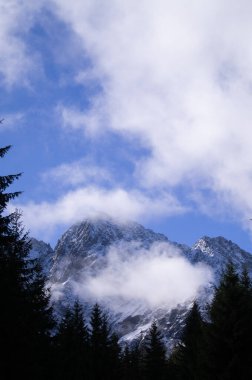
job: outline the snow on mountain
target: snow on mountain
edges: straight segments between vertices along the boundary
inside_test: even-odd
[[[138,242],[144,248],[149,248],[155,241],[163,241],[168,242],[167,237],[161,234],[157,234],[135,222],[119,223],[111,219],[102,219],[96,220],[88,219],[80,223],[74,225],[65,232],[59,240],[55,248],[55,252],[54,263],[52,269],[52,275],[53,281],[58,281],[62,282],[67,280],[71,276],[75,276],[85,267],[91,270],[102,266],[104,257],[108,252],[111,246],[124,242]]]
[[[204,236],[195,243],[191,250],[191,255],[190,260],[193,262],[203,262],[212,268],[214,272],[217,280],[228,262],[232,261],[238,271],[241,272],[246,265],[246,267],[252,277],[252,255],[249,253],[243,250],[237,245],[231,241],[226,239],[223,237],[218,237],[212,238]]]
[[[103,218],[98,220],[88,219],[74,225],[65,232],[59,240],[55,248],[53,259],[51,247],[32,238],[33,250],[34,254],[41,256],[41,261],[45,268],[45,272],[49,274],[49,282],[58,313],[63,306],[74,301],[77,296],[84,303],[87,315],[94,302],[99,301],[105,309],[109,311],[112,323],[118,331],[123,341],[131,341],[144,336],[154,318],[164,332],[167,347],[171,348],[179,339],[187,313],[195,298],[199,299],[202,309],[211,296],[214,282],[218,281],[219,277],[229,260],[233,261],[240,272],[245,264],[252,276],[252,256],[230,241],[222,237],[211,238],[206,236],[198,240],[191,248],[185,245],[170,242],[166,236],[145,228],[136,222],[121,223],[108,218]]]
[[[33,259],[38,259],[44,273],[48,278],[49,274],[49,273],[52,267],[54,252],[54,251],[50,245],[42,241],[40,241],[34,238],[30,238],[31,242],[32,248],[30,252],[29,257]]]

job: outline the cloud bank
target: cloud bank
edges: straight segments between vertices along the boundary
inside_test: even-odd
[[[87,56],[90,64],[73,74],[73,82],[83,86],[83,93],[95,82],[101,90],[93,93],[87,103],[81,107],[59,101],[56,111],[61,113],[63,131],[76,134],[82,132],[93,139],[100,134],[116,133],[136,146],[144,147],[148,153],[136,157],[132,174],[134,191],[115,188],[94,187],[92,197],[89,186],[69,192],[54,203],[26,204],[24,214],[31,215],[34,210],[50,216],[49,208],[56,216],[49,217],[49,223],[58,223],[62,212],[63,220],[78,219],[80,212],[74,205],[71,212],[67,205],[81,200],[80,209],[84,212],[89,201],[92,209],[103,211],[107,202],[106,213],[111,208],[113,216],[114,205],[124,202],[128,209],[127,216],[147,215],[139,209],[149,209],[149,216],[163,204],[163,210],[174,215],[174,210],[181,211],[181,207],[173,206],[183,204],[185,209],[189,204],[200,212],[218,217],[222,215],[238,220],[248,228],[248,219],[252,214],[252,164],[251,160],[252,140],[251,122],[252,118],[252,48],[249,42],[252,36],[251,12],[252,4],[250,0],[232,1],[189,1],[141,0],[111,0],[108,4],[99,0],[77,0],[72,3],[66,0],[39,0],[32,3],[10,0],[0,1],[1,13],[4,17],[0,27],[1,49],[0,71],[2,82],[8,87],[20,83],[26,86],[38,65],[38,56],[44,52],[33,51],[28,42],[29,31],[36,22],[36,17],[45,9],[66,25],[70,33],[77,36],[79,57]],[[154,207],[148,194],[156,190]],[[41,215],[34,223],[35,227],[44,221]],[[181,197],[180,188],[187,197]],[[27,219],[26,224],[33,224]]]
[[[212,273],[208,267],[198,264],[194,266],[181,256],[180,251],[173,246],[166,243],[156,243],[147,250],[140,248],[133,244],[124,244],[119,247],[111,247],[110,251],[106,259],[105,265],[104,269],[99,270],[96,274],[90,275],[83,271],[83,279],[73,283],[74,293],[84,300],[90,299],[93,301],[104,302],[114,309],[118,308],[123,310],[122,305],[127,308],[139,306],[150,308],[165,307],[172,308],[189,300],[195,299],[201,290],[212,278]]]
[[[44,1],[38,1],[28,2],[13,0],[6,1],[0,0],[0,11],[2,15],[0,29],[0,48],[1,52],[0,67],[0,79],[3,85],[10,89],[13,85],[25,86],[29,86],[29,80],[35,73],[39,66],[38,60],[35,53],[29,49],[26,39],[31,27],[34,25],[35,19],[44,4]]]
[[[87,160],[81,160],[66,164],[62,164],[49,170],[45,171],[42,175],[42,180],[46,182],[47,181],[53,182],[53,183],[62,187],[67,185],[76,186],[92,182],[101,182],[103,181],[110,182],[111,178],[109,171],[101,167],[91,163]]]
[[[252,50],[248,43],[252,36],[251,16],[252,6],[250,1],[194,1],[189,4],[182,0],[175,3],[171,1],[111,1],[109,6],[97,1],[76,1],[74,6],[67,1],[55,0],[58,16],[71,26],[82,42],[82,47],[90,56],[103,89],[91,108],[81,116],[80,112],[73,113],[66,107],[61,113],[71,129],[81,128],[86,132],[98,133],[106,128],[128,136],[134,137],[150,150],[149,156],[136,162],[135,170],[141,186],[149,188],[166,186],[167,190],[183,185],[187,188],[188,196],[199,210],[212,214],[223,204],[222,211],[232,210],[234,217],[244,221],[252,211],[251,193],[252,181],[251,150],[252,146],[252,110],[251,105],[252,97],[251,86]],[[218,206],[207,208],[208,203]],[[71,114],[72,122],[66,117]]]
[[[88,217],[103,213],[108,214],[116,219],[129,219],[133,217],[136,221],[140,218],[158,215],[170,215],[184,212],[184,208],[172,197],[164,193],[163,198],[154,199],[156,198],[146,196],[136,191],[126,191],[120,188],[109,190],[103,190],[98,187],[92,186],[70,191],[54,202],[44,202],[39,204],[31,202],[25,205],[14,205],[18,208],[22,208],[22,213],[25,221],[26,227],[32,231],[33,236],[49,235],[56,225],[60,225],[65,226]]]

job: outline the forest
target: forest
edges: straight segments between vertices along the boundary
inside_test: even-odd
[[[251,345],[252,341],[252,285],[245,266],[242,273],[237,273],[234,263],[230,262],[224,270],[219,284],[214,290],[213,299],[203,314],[196,301],[189,312],[178,344],[168,356],[162,336],[162,331],[154,320],[145,338],[129,345],[119,343],[119,337],[112,327],[108,316],[99,304],[94,304],[89,319],[85,316],[81,303],[77,300],[72,307],[66,308],[60,320],[55,317],[50,299],[50,289],[46,288],[46,280],[38,261],[30,258],[31,243],[22,223],[22,213],[17,210],[11,213],[7,211],[9,203],[21,194],[18,192],[10,192],[9,187],[21,176],[21,173],[0,176],[0,295],[1,301],[0,324],[0,341],[1,345],[0,366],[0,379],[13,379],[22,378],[26,379],[105,380],[211,380],[252,379]],[[11,146],[0,148],[0,157],[3,161]]]

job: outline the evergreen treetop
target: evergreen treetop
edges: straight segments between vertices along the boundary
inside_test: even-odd
[[[252,338],[252,303],[251,286],[246,271],[240,276],[236,271],[233,263],[229,262],[223,274],[219,285],[215,290],[213,300],[209,308],[209,313],[210,321],[207,325],[206,330],[206,356],[207,356],[205,373],[207,379],[215,379],[216,373],[220,379],[238,379],[247,380],[252,378],[252,369],[250,353]]]
[[[44,378],[49,374],[47,373],[50,353],[50,331],[53,325],[52,313],[49,304],[49,294],[45,286],[45,279],[36,260],[30,260],[29,253],[31,248],[29,239],[22,226],[21,218],[20,212],[16,211],[8,215],[5,214],[9,201],[17,197],[21,192],[6,192],[6,189],[12,184],[14,180],[19,178],[21,174],[0,176],[0,291],[1,305],[2,309],[0,315],[0,340],[2,348],[2,354],[0,358],[0,362],[1,374],[3,378],[14,378],[14,374],[18,370],[19,376],[27,379],[34,378]],[[3,158],[10,148],[9,146],[0,149],[0,157]]]
[[[147,336],[145,346],[145,352],[146,352],[144,360],[145,362],[145,367],[146,379],[163,379],[165,374],[165,367],[166,363],[165,354],[166,350],[163,342],[161,333],[158,328],[156,321],[153,321]]]

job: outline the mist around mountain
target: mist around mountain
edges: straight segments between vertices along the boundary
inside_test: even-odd
[[[251,255],[223,237],[213,238],[203,237],[191,248],[168,240],[166,236],[155,233],[134,222],[117,222],[111,219],[86,220],[72,226],[59,240],[54,251],[47,243],[30,238],[23,228],[20,211],[16,210],[10,214],[5,213],[10,200],[18,196],[19,192],[9,193],[5,191],[21,174],[0,176],[0,290],[1,294],[0,337],[2,352],[0,359],[0,376],[4,379],[14,379],[18,368],[20,378],[32,379],[147,380],[164,380],[168,378],[175,380],[216,380],[216,373],[220,379],[251,379],[252,371],[250,352],[252,337],[252,308]],[[0,148],[0,158],[7,153],[10,147]]]
[[[136,223],[119,223],[110,219],[86,220],[71,227],[59,240],[55,250],[42,241],[30,240],[22,225],[21,214],[17,210],[8,215],[4,214],[8,202],[20,194],[5,191],[12,182],[19,178],[20,174],[0,177],[0,286],[1,297],[0,333],[2,353],[0,360],[0,376],[4,379],[15,379],[17,369],[21,378],[29,379],[124,380],[169,380],[215,380],[217,373],[219,379],[251,379],[252,371],[250,352],[252,337],[252,309],[251,256],[233,243],[221,237],[212,239],[204,236],[192,248],[171,242],[163,235],[155,233]],[[0,148],[0,157],[4,156],[10,147]]]
[[[134,222],[119,222],[107,217],[96,219],[87,219],[72,226],[60,238],[54,250],[44,243],[32,238],[33,254],[37,252],[45,271],[48,275],[48,286],[50,287],[56,315],[60,315],[67,305],[72,305],[77,297],[82,304],[88,316],[92,306],[96,301],[108,312],[111,323],[117,331],[122,344],[128,343],[132,344],[136,341],[145,337],[153,321],[162,329],[166,346],[171,351],[175,344],[179,342],[188,312],[196,299],[199,304],[200,309],[205,315],[207,303],[211,301],[214,288],[227,264],[232,261],[240,274],[245,266],[252,275],[252,256],[234,243],[222,237],[211,238],[206,236],[202,237],[191,247],[170,241],[165,235],[154,232]]]

